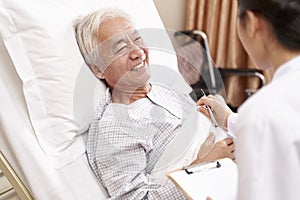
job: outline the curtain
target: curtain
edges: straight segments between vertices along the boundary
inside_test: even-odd
[[[256,68],[252,61],[248,56],[238,38],[236,26],[237,16],[238,15],[237,0],[186,0],[186,9],[185,30],[201,30],[207,34],[210,51],[212,59],[216,66],[222,68],[245,69]],[[259,79],[255,78],[240,77],[236,76],[232,76],[225,79],[226,102],[234,107],[240,106],[248,96],[245,92],[245,89],[255,89],[259,87]],[[272,72],[263,72],[268,83],[272,75]]]

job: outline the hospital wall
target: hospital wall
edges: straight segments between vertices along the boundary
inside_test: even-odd
[[[183,30],[184,27],[185,15],[186,0],[154,0],[154,2],[156,6],[164,24],[167,29],[179,30]]]

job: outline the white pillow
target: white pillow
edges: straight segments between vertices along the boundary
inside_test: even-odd
[[[99,83],[88,70],[79,51],[73,32],[73,21],[79,16],[101,8],[113,6],[123,9],[131,15],[136,24],[137,28],[164,28],[155,6],[152,0],[68,0],[53,0],[49,1],[31,0],[20,1],[16,0],[2,0],[0,9],[1,35],[18,74],[23,82],[23,90],[32,125],[41,147],[55,167],[60,168],[78,158],[85,150],[85,144],[77,136],[87,130],[89,123],[93,116],[94,107],[98,102],[99,96],[103,91],[105,87]],[[176,56],[171,53],[164,55],[154,50],[159,48],[154,48],[150,54],[150,64],[169,67],[177,71],[177,63]],[[172,49],[172,46],[166,33],[159,38]],[[186,92],[191,89],[177,83],[184,80],[179,78],[175,82],[172,78],[170,87],[174,83],[183,87]]]

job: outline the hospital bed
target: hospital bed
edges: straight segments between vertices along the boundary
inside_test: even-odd
[[[97,180],[90,168],[85,151],[85,139],[89,122],[93,116],[93,112],[104,89],[87,69],[79,52],[73,32],[72,23],[78,16],[86,14],[96,9],[113,6],[123,9],[131,14],[138,28],[144,29],[144,38],[150,38],[149,42],[153,47],[150,51],[150,60],[152,60],[152,81],[160,81],[177,89],[189,93],[191,89],[178,73],[176,56],[172,50],[171,42],[168,42],[168,37],[153,1],[149,0],[78,0],[74,1],[60,0],[45,1],[35,0],[19,1],[15,0],[3,0],[0,4],[0,94],[1,98],[0,109],[0,149],[4,164],[1,168],[19,195],[21,199],[40,199],[44,200],[63,199],[83,199],[96,200],[108,198],[107,192]],[[166,45],[164,50],[151,43],[151,37],[155,33],[162,40],[157,43]],[[167,80],[161,72],[163,70],[170,74],[175,73]]]
[[[91,170],[85,152],[85,142],[89,123],[93,117],[93,113],[106,87],[95,79],[84,63],[75,40],[72,24],[80,16],[101,8],[114,6],[123,9],[131,14],[137,28],[141,34],[150,50],[151,81],[162,83],[187,94],[191,93],[192,89],[184,80],[178,70],[176,52],[174,48],[174,41],[170,35],[165,29],[154,4],[152,0],[78,0],[74,1],[62,0],[43,1],[37,0],[27,0],[23,1],[11,0],[2,0],[0,6],[0,94],[1,98],[0,111],[0,134],[1,168],[11,183],[21,199],[70,199],[74,200],[79,199],[99,200],[108,198],[107,191],[98,181]],[[214,94],[214,89],[209,92]]]

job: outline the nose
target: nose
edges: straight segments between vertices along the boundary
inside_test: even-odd
[[[134,48],[130,53],[130,58],[133,60],[140,58],[143,60],[144,60],[146,55],[145,54],[144,50],[142,48],[138,47]]]

